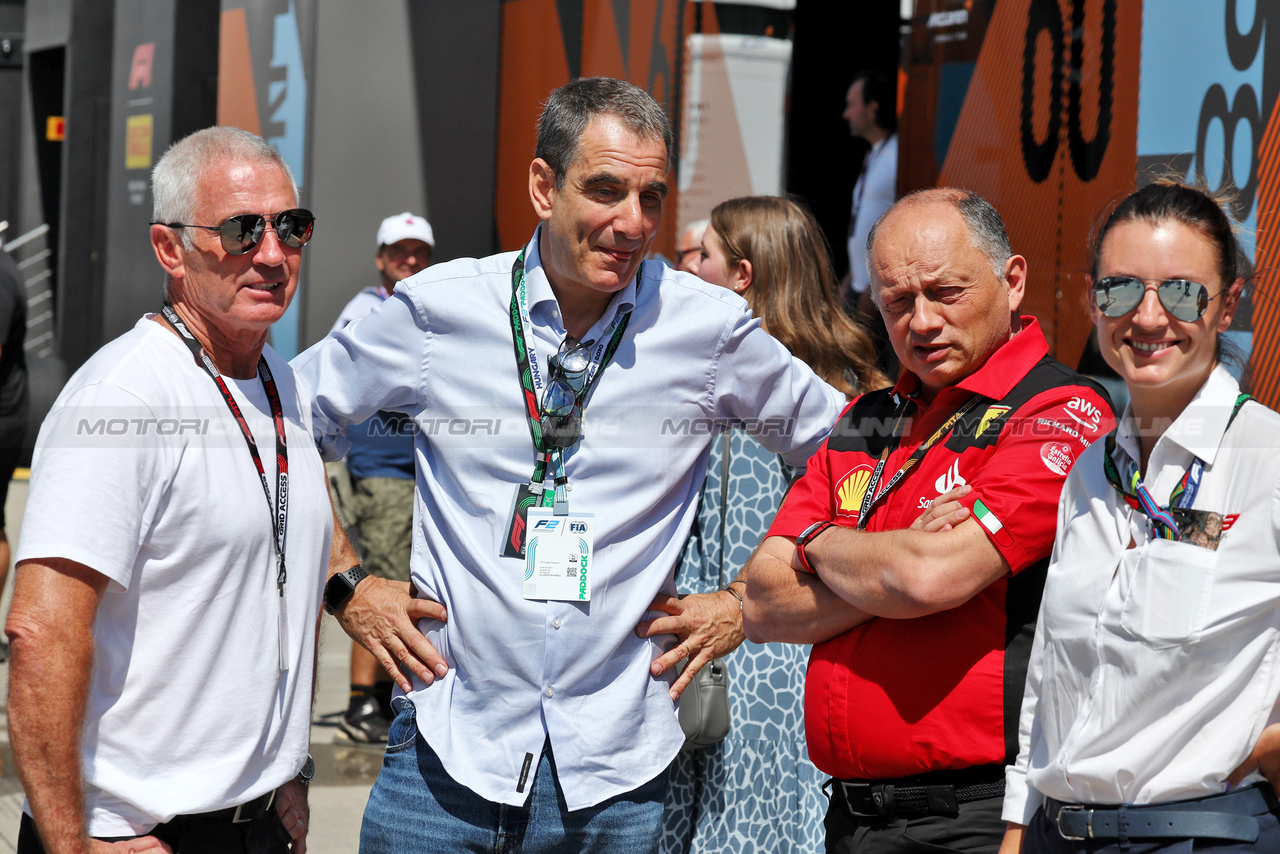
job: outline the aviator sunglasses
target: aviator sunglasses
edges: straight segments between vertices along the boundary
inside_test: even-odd
[[[588,350],[594,341],[579,342],[570,335],[561,344],[556,355],[549,360],[549,382],[543,394],[540,410],[540,424],[545,443],[549,448],[564,449],[572,446],[581,438],[582,417],[581,396],[585,388],[586,374],[589,363]]]
[[[272,225],[280,241],[289,248],[301,248],[310,240],[316,217],[308,210],[299,208],[284,211],[269,217],[258,214],[243,214],[230,217],[220,225],[214,226],[177,223],[151,222],[150,225],[163,225],[170,228],[197,228],[219,233],[223,249],[230,255],[243,255],[253,250],[261,241],[268,223]]]
[[[1204,315],[1210,301],[1226,292],[1225,288],[1211,297],[1206,287],[1198,282],[1184,279],[1167,279],[1154,282],[1159,302],[1170,315],[1183,322],[1194,322]],[[1096,306],[1103,315],[1110,318],[1122,317],[1136,309],[1144,298],[1148,282],[1132,276],[1113,276],[1100,279],[1094,283],[1092,291]]]

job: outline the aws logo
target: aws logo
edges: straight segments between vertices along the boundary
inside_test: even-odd
[[[860,466],[846,475],[836,488],[837,510],[839,515],[852,516],[859,516],[867,486],[872,474],[871,466]]]

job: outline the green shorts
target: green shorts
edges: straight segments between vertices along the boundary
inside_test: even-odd
[[[349,478],[350,492],[329,463],[330,484],[341,521],[356,535],[364,569],[373,575],[395,581],[409,581],[413,528],[414,480],[388,477]]]

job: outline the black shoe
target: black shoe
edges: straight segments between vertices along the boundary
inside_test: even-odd
[[[336,735],[355,742],[370,744],[386,744],[390,723],[381,713],[377,700],[373,697],[366,697],[356,706],[347,710],[339,724]]]

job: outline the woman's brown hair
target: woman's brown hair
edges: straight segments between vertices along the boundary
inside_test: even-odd
[[[714,207],[710,221],[731,266],[745,259],[752,265],[752,282],[743,294],[762,326],[823,379],[849,397],[890,384],[878,368],[875,349],[866,330],[843,311],[827,241],[812,214],[803,206],[785,197],[754,196],[732,199]]]

